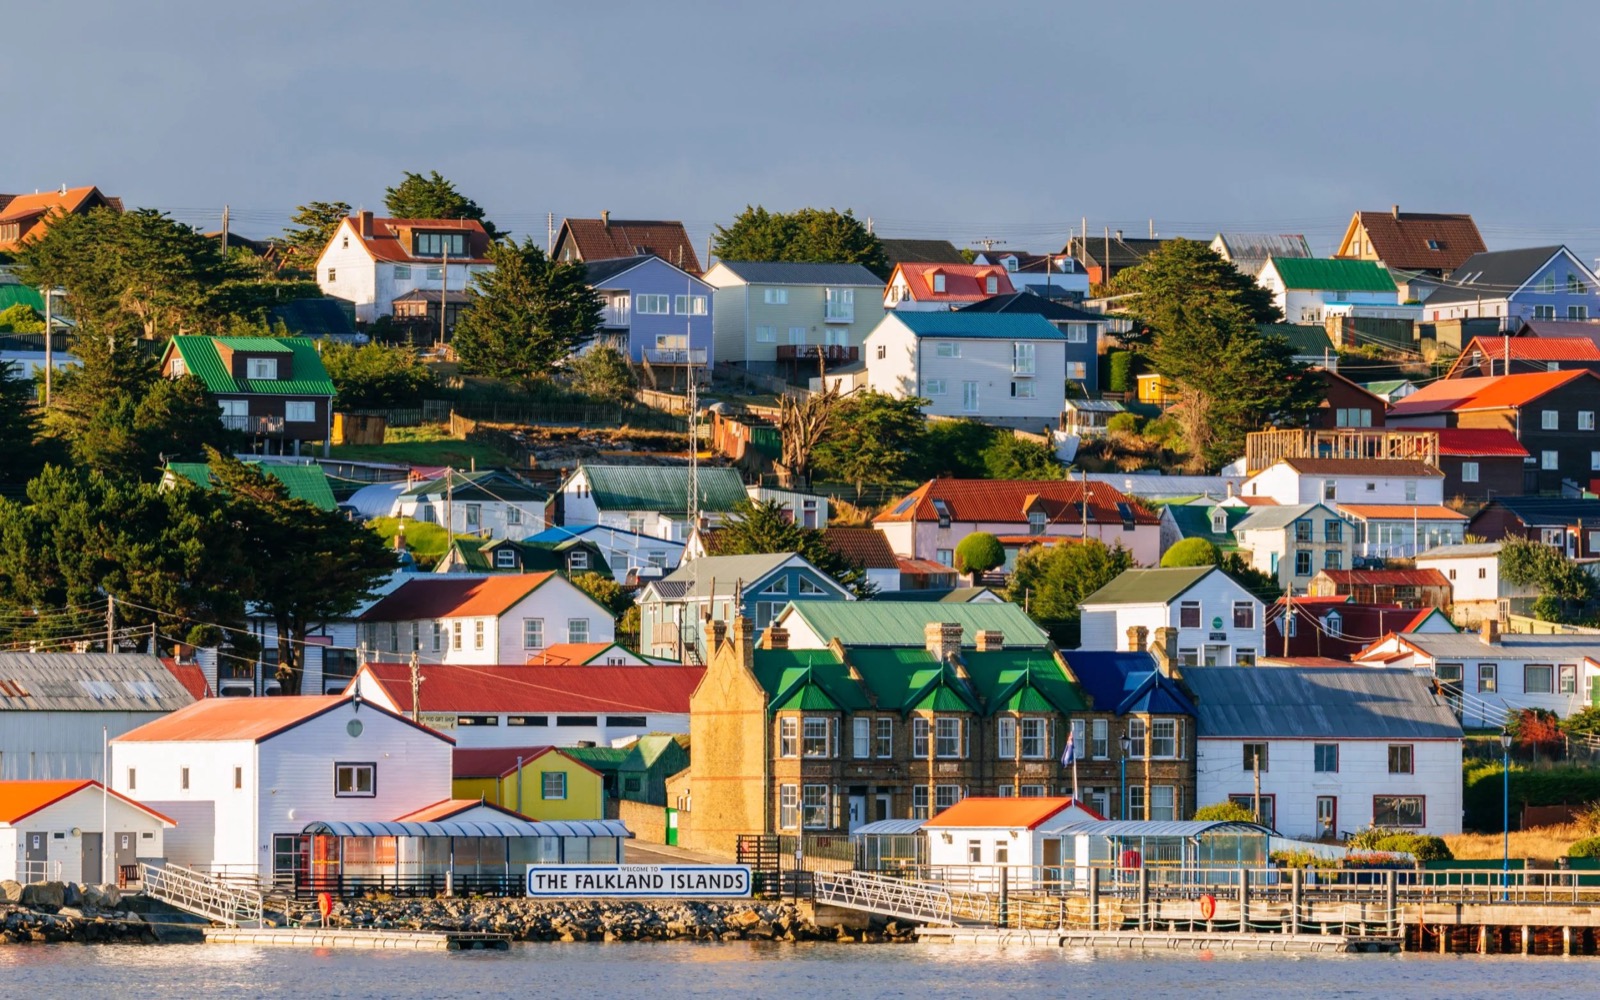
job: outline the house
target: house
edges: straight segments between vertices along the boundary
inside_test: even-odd
[[[950,478],[930,480],[897,501],[872,522],[882,530],[896,553],[953,567],[955,546],[970,533],[981,532],[1002,535],[1096,538],[1109,547],[1121,544],[1139,564],[1154,565],[1161,553],[1159,516],[1150,508],[1105,483],[1058,480],[968,480]]]
[[[1548,337],[1503,335],[1494,337],[1473,337],[1445,374],[1444,378],[1489,377],[1499,375],[1582,369],[1600,373],[1600,343],[1583,337]]]
[[[1117,230],[1114,235],[1099,237],[1076,236],[1069,238],[1061,253],[1080,262],[1087,271],[1090,282],[1094,285],[1105,285],[1120,271],[1141,264],[1145,257],[1159,249],[1166,239],[1124,238],[1122,230]]]
[[[606,811],[604,780],[601,773],[575,757],[565,748],[550,746],[482,747],[470,748],[457,746],[452,758],[452,794],[456,799],[479,802],[543,821],[603,819]]]
[[[103,779],[103,739],[108,735],[113,738],[193,703],[196,699],[158,657],[135,654],[0,652],[0,781]]]
[[[645,578],[665,575],[680,563],[686,542],[637,533],[605,524],[591,524],[577,527],[559,526],[550,528],[525,540],[524,544],[531,552],[544,552],[533,559],[553,559],[559,561],[570,575],[590,571],[608,573],[619,582],[627,583]]]
[[[1362,383],[1362,387],[1371,393],[1383,399],[1387,404],[1392,404],[1414,392],[1419,387],[1414,383],[1405,379],[1393,379]]]
[[[690,468],[683,466],[664,467],[604,465],[584,463],[562,482],[558,496],[558,524],[569,530],[598,525],[673,542],[686,543],[692,528],[688,523]],[[696,474],[698,512],[712,527],[747,501],[747,494],[737,469],[726,467],[700,467]]]
[[[1519,322],[1528,319],[1583,321],[1600,314],[1600,278],[1564,245],[1476,253],[1460,265],[1427,298],[1423,310],[1430,321],[1472,318],[1499,318],[1503,330],[1515,330]]]
[[[901,590],[901,577],[898,560],[887,538],[880,529],[866,525],[830,525],[823,531],[823,542],[833,552],[863,570],[867,582],[879,592],[891,592]]]
[[[788,649],[821,651],[836,643],[848,647],[882,646],[901,647],[921,647],[926,639],[926,627],[932,618],[960,629],[966,646],[973,646],[984,633],[1002,633],[1008,648],[1048,649],[1050,636],[1033,622],[1019,606],[1005,602],[979,601],[956,603],[914,601],[898,595],[894,600],[796,603],[782,609],[773,623],[784,630]]]
[[[1051,254],[1037,255],[1021,251],[999,250],[987,250],[976,255],[972,263],[980,265],[997,265],[1005,269],[1015,287],[1020,291],[1030,292],[1054,301],[1081,301],[1088,297],[1090,288],[1089,275],[1082,265],[1071,257],[1063,254]]]
[[[1600,499],[1533,496],[1496,496],[1475,514],[1468,525],[1469,533],[1490,542],[1499,542],[1509,538],[1520,538],[1539,542],[1557,549],[1571,558],[1584,560],[1600,558]]]
[[[1191,538],[1201,538],[1213,544],[1221,552],[1236,551],[1240,546],[1234,530],[1250,513],[1249,508],[1220,505],[1196,506],[1169,503],[1161,506],[1161,542],[1163,552],[1179,542]]]
[[[1236,268],[1243,276],[1254,280],[1270,258],[1311,258],[1313,254],[1304,236],[1299,234],[1218,233],[1210,243],[1210,248]]]
[[[880,237],[879,242],[883,249],[890,268],[901,263],[931,263],[964,264],[968,262],[961,252],[948,240],[885,238]]]
[[[544,666],[577,666],[592,665],[627,666],[666,665],[661,661],[649,660],[615,642],[598,642],[594,643],[563,643],[551,644],[528,659],[529,665]]]
[[[424,664],[520,664],[552,642],[584,643],[615,640],[615,619],[610,611],[560,575],[548,572],[527,574],[498,574],[479,579],[449,574],[416,574],[357,616],[362,645],[370,656],[385,653],[415,657]]]
[[[1524,470],[1530,454],[1511,430],[1502,429],[1456,428],[1437,429],[1438,467],[1444,475],[1443,492],[1446,497],[1479,500],[1500,496],[1514,496],[1521,493],[1524,481]]]
[[[883,304],[886,310],[905,311],[949,311],[993,296],[1014,294],[1016,289],[1004,268],[990,264],[901,263],[896,265],[884,289]]]
[[[1373,504],[1339,503],[1338,512],[1351,523],[1352,558],[1383,559],[1412,557],[1425,549],[1463,542],[1468,518],[1464,514],[1442,505]]]
[[[829,526],[830,500],[826,495],[761,485],[753,484],[745,488],[750,501],[758,504],[775,503],[781,508],[781,512],[787,520],[804,528],[823,530]]]
[[[1408,671],[1436,680],[1466,727],[1497,728],[1504,726],[1507,715],[1528,708],[1544,709],[1564,718],[1592,704],[1600,667],[1600,637],[1577,635],[1529,635],[1501,633],[1497,619],[1489,618],[1482,621],[1480,631],[1449,634],[1389,634],[1354,657],[1357,665]]]
[[[904,592],[943,592],[957,588],[962,577],[952,566],[928,560],[900,556],[897,560],[901,581],[901,587]],[[1013,553],[1007,553],[1007,559],[1012,558]]]
[[[503,539],[481,540],[475,537],[454,537],[433,572],[478,574],[501,573],[527,574],[553,571],[569,578],[592,572],[616,578],[604,552],[596,543],[579,535],[552,542],[518,541]],[[563,529],[548,529],[538,537],[560,533]],[[625,567],[619,583],[628,580]]]
[[[1462,725],[1429,682],[1409,673],[1358,668],[1204,667],[1185,672],[1185,681],[1196,697],[1198,795],[1204,803],[1233,802],[1256,811],[1260,822],[1293,839],[1343,841],[1356,830],[1373,827],[1444,836],[1459,834],[1462,828]]]
[[[1067,380],[1085,404],[1099,394],[1099,332],[1106,319],[1103,314],[1088,312],[1031,291],[1025,291],[1010,295],[999,295],[962,307],[961,312],[1015,314],[1025,313],[1043,316],[1065,336],[1065,367]]]
[[[171,818],[178,825],[166,835],[165,856],[172,864],[278,877],[305,869],[303,832],[315,821],[388,821],[450,797],[451,738],[363,698],[348,696],[288,696],[275,698],[206,699],[111,740],[111,789]]]
[[[415,327],[416,339],[431,343],[439,336],[441,302],[444,310],[443,332],[447,336],[454,328],[461,309],[466,305],[473,276],[493,268],[487,254],[492,240],[480,221],[467,219],[416,219],[376,218],[372,212],[364,211],[341,221],[316,262],[316,281],[324,294],[352,303],[357,323],[370,323],[382,317],[393,317],[397,322]]]
[[[1319,366],[1329,371],[1336,371],[1338,364],[1337,348],[1324,325],[1305,323],[1260,323],[1257,328],[1265,336],[1278,337],[1289,343],[1293,351],[1292,360],[1301,364]]]
[[[1343,666],[1373,642],[1392,632],[1455,632],[1449,620],[1436,607],[1419,610],[1394,604],[1357,603],[1345,596],[1322,597],[1296,596],[1288,599],[1280,598],[1268,613],[1266,644],[1274,659],[1327,661]]]
[[[1451,601],[1452,590],[1448,578],[1435,569],[1319,570],[1307,590],[1311,597],[1343,597],[1358,603],[1398,605],[1407,608],[1447,607]]]
[[[1505,619],[1505,611],[1527,615],[1533,599],[1540,595],[1536,587],[1516,585],[1505,580],[1500,571],[1501,541],[1440,546],[1417,554],[1415,564],[1418,569],[1440,572],[1451,582],[1452,594],[1449,608],[1452,620],[1468,628],[1476,628],[1486,618]]]
[[[1233,529],[1233,535],[1253,568],[1274,577],[1285,590],[1305,591],[1317,571],[1323,569],[1342,569],[1351,565],[1353,533],[1343,517],[1328,505],[1317,502],[1244,509],[1244,516]]]
[[[1322,324],[1328,316],[1328,305],[1336,303],[1362,307],[1397,307],[1400,302],[1394,280],[1382,265],[1368,261],[1269,257],[1255,277],[1258,283],[1272,293],[1274,303],[1290,323]],[[1368,310],[1367,315],[1381,315]]]
[[[1158,406],[1164,409],[1180,400],[1180,389],[1174,380],[1160,373],[1143,373],[1136,375],[1135,397],[1139,403]]]
[[[290,499],[303,501],[324,511],[333,511],[338,507],[323,466],[313,464],[302,465],[279,462],[263,463],[257,461],[245,463],[258,467],[270,479],[275,480],[284,486]],[[185,462],[167,461],[160,484],[162,489],[173,489],[181,482],[209,490],[216,485],[209,466],[203,462]]]
[[[27,239],[41,237],[54,219],[66,215],[83,215],[99,207],[118,213],[124,210],[121,198],[106,196],[93,186],[70,188],[63,185],[57,190],[17,195],[0,194],[0,253],[16,253]]]
[[[919,397],[929,400],[922,411],[929,416],[973,418],[995,426],[1034,429],[1057,426],[1064,406],[1068,335],[1039,315],[1023,313],[895,312],[886,315],[868,336],[865,344],[868,387],[898,398]],[[1086,323],[1077,332],[1087,337]]]
[[[1030,798],[969,796],[937,814],[921,826],[927,837],[927,864],[964,870],[969,886],[978,891],[998,891],[1001,867],[1017,866],[1006,874],[1016,877],[1016,883],[1007,888],[1028,889],[1033,870],[1059,870],[1065,860],[1069,865],[1075,856],[1070,843],[1063,849],[1062,837],[1104,817],[1070,795]]]
[[[223,426],[246,436],[254,449],[267,453],[299,454],[303,443],[321,440],[325,458],[331,441],[331,402],[336,390],[324,368],[314,342],[303,338],[177,336],[169,341],[159,362],[162,375],[170,380],[195,375],[220,408]]]
[[[799,554],[791,553],[709,556],[689,561],[662,579],[648,582],[638,594],[641,651],[675,661],[703,663],[708,646],[705,632],[710,621],[748,615],[763,631],[786,605],[819,601],[854,601],[854,595]]]
[[[568,748],[563,752],[600,772],[608,801],[623,800],[661,806],[668,805],[667,780],[687,769],[689,765],[688,736],[684,734],[650,734],[622,744],[607,746],[584,746]]]
[[[422,671],[417,689],[421,722],[435,730],[451,734],[460,748],[516,747],[532,744],[566,747],[586,743],[604,745],[654,732],[687,732],[689,696],[704,674],[702,668],[678,666],[556,665],[511,663],[462,669],[434,666]],[[347,692],[409,717],[413,712],[411,665],[404,662],[367,662]]]
[[[1397,204],[1387,213],[1379,211],[1356,211],[1333,257],[1379,262],[1407,286],[1404,295],[1406,301],[1424,300],[1441,280],[1475,254],[1484,252],[1486,247],[1471,216],[1463,214],[1401,212]]]
[[[1308,430],[1271,430],[1247,434],[1245,466],[1253,475],[1289,459],[1305,470],[1313,467],[1298,463],[1333,461],[1344,463],[1338,466],[1315,466],[1321,471],[1344,469],[1340,475],[1358,475],[1362,469],[1395,474],[1395,466],[1379,464],[1401,460],[1419,463],[1437,470],[1442,481],[1436,493],[1441,498],[1473,499],[1519,492],[1527,453],[1511,432],[1503,429],[1404,427],[1387,426],[1374,429],[1339,428]],[[1391,498],[1403,502],[1417,475],[1402,475],[1398,493],[1374,479],[1362,479],[1358,482],[1322,484],[1346,500],[1367,500],[1369,482],[1374,496],[1381,486]],[[1287,468],[1274,474],[1272,490],[1287,491],[1291,477],[1301,490],[1314,480],[1293,477]],[[1416,498],[1435,495],[1433,488],[1418,480],[1415,484]],[[1243,497],[1247,502],[1260,495],[1261,483],[1253,483],[1258,494]]]
[[[1600,376],[1584,369],[1475,378],[1442,379],[1424,387],[1390,407],[1389,425],[1510,430],[1530,455],[1521,493],[1558,492],[1564,483],[1587,484],[1600,468],[1600,450],[1594,449],[1595,411],[1600,408]]]
[[[656,366],[703,368],[712,363],[712,286],[687,271],[651,254],[585,262],[587,280],[603,300],[603,316],[597,342],[618,349],[635,363]]]
[[[487,540],[516,539],[543,532],[548,524],[546,508],[551,494],[507,470],[460,471],[450,468],[442,476],[413,483],[397,498],[393,512],[395,516],[443,526],[451,534],[477,535]]]
[[[100,782],[90,779],[20,781],[0,780],[0,882],[70,882],[86,885],[139,882],[141,861],[158,862],[165,857],[165,834],[176,825],[170,818],[126,796],[106,790]]]
[[[1160,628],[1176,628],[1174,663],[1182,665],[1251,665],[1264,651],[1264,603],[1217,566],[1128,570],[1081,601],[1081,650],[1116,650],[1129,629],[1142,628],[1150,635]]]
[[[683,224],[677,221],[649,220],[612,220],[609,211],[603,211],[597,219],[564,218],[550,251],[550,258],[555,261],[591,264],[628,257],[654,256],[691,275],[701,274],[700,263]]]
[[[1316,410],[1308,416],[1307,426],[1317,429],[1384,427],[1387,402],[1355,382],[1333,371],[1318,367],[1307,374],[1322,384],[1324,392]]]
[[[1285,457],[1256,473],[1243,485],[1242,494],[1247,497],[1265,496],[1280,504],[1335,503],[1341,507],[1348,503],[1383,504],[1440,505],[1443,501],[1443,472],[1419,459]]]
[[[815,374],[819,363],[844,364],[860,359],[860,344],[883,316],[883,281],[859,264],[719,261],[706,272],[703,279],[714,288],[714,358],[762,372]]]

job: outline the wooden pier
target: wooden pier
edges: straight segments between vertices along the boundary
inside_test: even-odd
[[[247,928],[213,927],[205,930],[205,942],[213,944],[366,950],[413,950],[430,951],[483,950],[509,950],[512,939],[509,934],[468,931],[429,931],[300,927],[294,928]]]
[[[1357,953],[1392,953],[1400,951],[1402,942],[1397,938],[1337,935],[1164,931],[1097,931],[1062,929],[1020,929],[961,926],[925,926],[917,929],[918,942],[937,944],[969,944],[1147,951],[1217,951],[1316,954]]]

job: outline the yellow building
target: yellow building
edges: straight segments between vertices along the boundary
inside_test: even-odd
[[[1159,373],[1149,373],[1136,376],[1137,384],[1137,400],[1142,403],[1165,405],[1178,401],[1178,389],[1172,381]]]
[[[603,777],[601,773],[552,746],[495,748],[459,748],[455,749],[452,794],[456,799],[478,799],[538,820],[581,820],[604,819],[605,812]]]

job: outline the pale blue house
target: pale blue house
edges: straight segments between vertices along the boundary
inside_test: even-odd
[[[1515,330],[1524,320],[1588,320],[1600,317],[1600,278],[1564,245],[1475,253],[1426,298],[1423,306],[1425,321],[1486,317],[1501,319],[1501,328]]]
[[[712,286],[655,255],[643,255],[585,262],[589,283],[599,294],[604,304],[600,340],[623,351],[636,363],[669,366],[706,366],[712,363]]]

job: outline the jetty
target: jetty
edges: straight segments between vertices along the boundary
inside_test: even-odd
[[[205,930],[205,942],[210,944],[368,950],[415,950],[430,951],[485,950],[509,950],[512,939],[508,933],[445,930],[431,931],[330,928],[302,926],[285,928],[256,928],[216,927]]]

